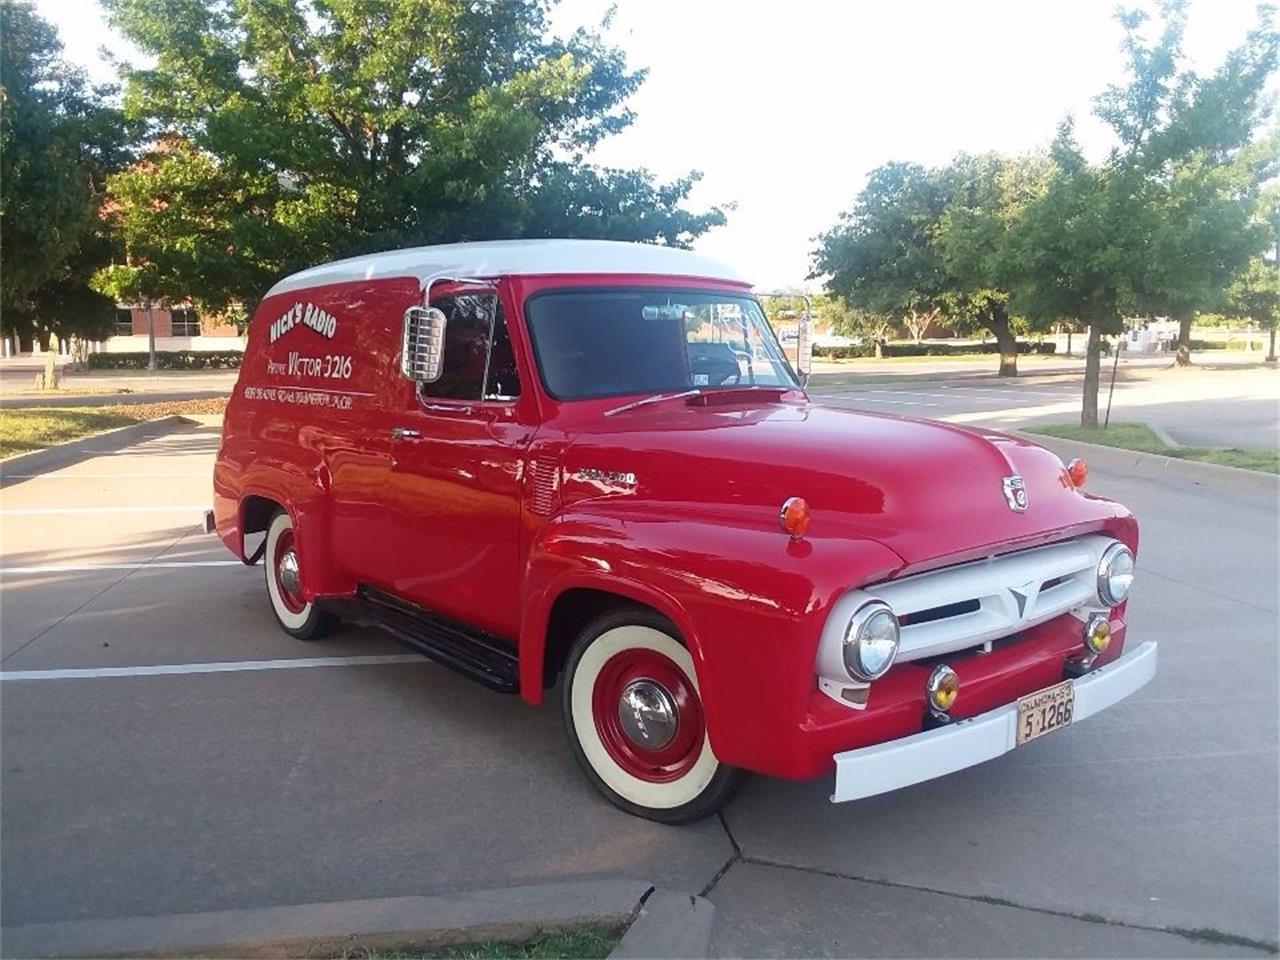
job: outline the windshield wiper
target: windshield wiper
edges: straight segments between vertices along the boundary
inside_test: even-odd
[[[607,410],[603,415],[607,417],[622,412],[643,406],[667,400],[673,400],[702,394],[702,388],[694,388],[676,393],[660,393]]]

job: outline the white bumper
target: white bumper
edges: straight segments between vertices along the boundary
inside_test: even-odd
[[[836,778],[832,802],[848,801],[876,795],[948,774],[1000,756],[1015,748],[1017,705],[1012,703],[947,726],[903,738],[834,755]],[[1149,640],[1117,660],[1074,681],[1073,724],[1116,704],[1151,680],[1157,669],[1157,643]]]

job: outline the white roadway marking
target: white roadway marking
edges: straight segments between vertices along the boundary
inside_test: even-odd
[[[431,663],[427,658],[416,654],[333,657],[153,665],[148,666],[0,671],[0,681],[22,681],[111,678],[143,676],[164,676],[344,666],[374,665],[404,663]]]
[[[70,480],[99,479],[137,479],[191,477],[209,477],[212,473],[212,468],[207,470],[195,471],[135,472],[107,473],[64,473],[32,474],[5,474],[4,476],[11,479],[47,479]]]
[[[44,515],[67,514],[117,513],[144,513],[191,512],[202,516],[208,505],[175,505],[171,506],[151,505],[149,506],[115,506],[69,507],[7,508],[0,509],[0,515]]]
[[[140,570],[150,568],[175,569],[180,568],[229,567],[246,566],[240,560],[207,560],[205,561],[144,561],[132,563],[81,563],[49,564],[25,566],[0,567],[0,576],[73,572],[115,571],[122,570]]]

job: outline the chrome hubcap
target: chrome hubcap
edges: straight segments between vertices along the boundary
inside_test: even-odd
[[[298,559],[296,551],[288,549],[281,557],[279,563],[279,579],[282,586],[289,592],[293,594],[298,594],[300,590]]]
[[[649,750],[659,750],[671,742],[676,733],[678,725],[678,713],[673,699],[664,687],[654,681],[642,679],[631,682],[623,691],[618,705],[618,716],[623,732],[634,744]]]

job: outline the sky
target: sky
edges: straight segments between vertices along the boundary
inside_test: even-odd
[[[1113,17],[1115,0],[771,0],[563,0],[552,14],[553,30],[566,33],[579,26],[598,28],[611,5],[617,9],[603,36],[626,51],[630,67],[648,70],[646,82],[628,104],[637,115],[633,126],[599,146],[591,160],[607,166],[646,168],[666,180],[697,170],[703,174],[689,201],[694,208],[732,204],[727,225],[700,237],[694,248],[736,265],[762,289],[806,284],[815,238],[849,208],[871,169],[892,159],[942,165],[959,152],[1020,152],[1048,145],[1063,118],[1073,114],[1085,152],[1100,160],[1111,145],[1107,129],[1091,117],[1092,99],[1109,84],[1123,80],[1121,32]],[[112,80],[115,71],[98,53],[103,45],[125,61],[137,55],[106,23],[95,0],[36,0],[37,11],[58,26],[68,59],[85,67],[96,81]],[[1190,66],[1210,72],[1256,21],[1252,0],[1195,0],[1190,6],[1184,46]]]

